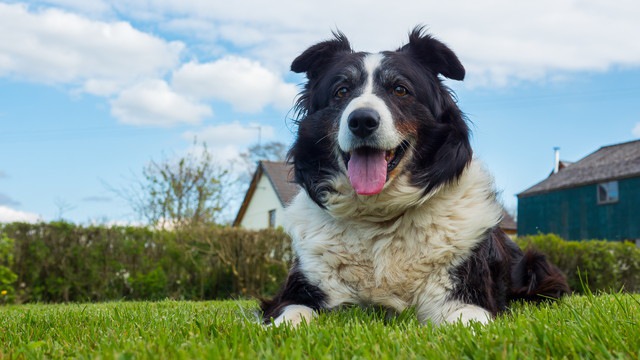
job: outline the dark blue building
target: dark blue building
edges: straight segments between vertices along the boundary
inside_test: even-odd
[[[640,140],[603,147],[575,163],[567,165],[541,182],[518,194],[518,236],[542,233],[554,233],[568,240],[595,239],[640,241]]]

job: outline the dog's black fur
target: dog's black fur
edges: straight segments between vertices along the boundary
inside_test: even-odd
[[[395,128],[404,138],[396,150],[403,158],[397,169],[390,169],[388,183],[402,175],[408,175],[410,185],[425,196],[432,194],[444,186],[453,186],[472,161],[472,151],[469,139],[469,128],[449,89],[443,85],[440,75],[455,80],[464,80],[465,70],[456,55],[443,43],[424,33],[423,28],[417,28],[410,34],[408,43],[395,51],[382,52],[383,60],[373,77],[376,82],[375,95],[383,100],[392,117]],[[295,180],[318,207],[327,210],[329,196],[340,192],[333,186],[336,176],[343,176],[350,155],[338,143],[339,120],[351,100],[362,95],[362,84],[366,81],[362,63],[367,54],[353,51],[347,38],[341,33],[336,33],[334,39],[316,44],[305,51],[292,62],[291,70],[297,73],[306,73],[307,81],[297,103],[298,119],[297,138],[290,151],[290,158],[294,166]],[[487,230],[485,238],[476,244],[471,254],[451,270],[449,275],[454,286],[448,293],[450,299],[478,306],[495,315],[506,309],[508,302],[519,299],[534,301],[560,297],[570,291],[563,274],[541,254],[533,250],[524,253],[495,225]],[[283,309],[289,305],[304,305],[314,310],[324,309],[331,294],[323,290],[322,282],[311,283],[300,265],[305,259],[298,254],[283,289],[271,300],[264,300],[261,305],[265,323],[282,314]],[[410,96],[404,96],[404,89]]]

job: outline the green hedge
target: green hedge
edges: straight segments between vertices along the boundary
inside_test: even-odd
[[[531,246],[545,253],[550,261],[558,266],[567,276],[569,284],[576,293],[584,293],[586,284],[590,291],[616,292],[622,290],[630,292],[640,292],[640,250],[633,243],[596,240],[574,241],[566,241],[555,235],[550,234],[518,238],[516,242],[523,248]]]
[[[285,278],[291,257],[290,238],[280,230],[251,231],[233,228],[205,227],[179,231],[164,231],[135,227],[79,226],[63,222],[34,224],[16,223],[0,225],[0,302],[34,302],[99,301],[129,299],[162,299],[166,298],[196,300],[272,295]],[[532,246],[540,250],[567,275],[570,286],[578,293],[583,292],[583,282],[592,290],[640,292],[640,249],[629,243],[598,241],[568,242],[554,235],[540,235],[520,238],[515,241],[523,248]]]
[[[13,259],[14,241],[1,233],[0,235],[0,304],[14,302],[15,298],[15,283],[17,279],[17,275],[12,270],[14,263]]]
[[[205,227],[179,231],[161,231],[135,227],[79,226],[63,222],[34,224],[14,223],[0,226],[0,239],[13,239],[13,255],[9,267],[16,276],[13,282],[16,302],[35,302],[98,301],[126,299],[159,299],[168,298],[193,300],[238,297],[257,296],[273,293],[286,275],[290,253],[290,239],[280,230],[251,231],[231,228]]]

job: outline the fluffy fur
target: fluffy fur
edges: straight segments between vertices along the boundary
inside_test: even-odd
[[[290,152],[297,182],[303,189],[286,210],[287,229],[292,237],[295,260],[287,280],[275,298],[262,303],[263,321],[276,323],[311,321],[318,310],[336,308],[344,304],[377,305],[399,312],[413,305],[421,322],[487,321],[504,309],[514,298],[532,301],[559,297],[569,290],[564,276],[539,253],[531,251],[525,254],[497,227],[502,213],[491,177],[472,155],[467,124],[450,91],[442,84],[440,76],[462,81],[466,72],[455,54],[444,44],[417,28],[410,34],[408,44],[397,50],[372,54],[353,51],[346,37],[338,32],[334,39],[316,44],[295,59],[291,67],[294,72],[306,73],[308,80],[298,100],[299,121],[297,138]],[[384,171],[381,187],[368,185],[369,173]]]

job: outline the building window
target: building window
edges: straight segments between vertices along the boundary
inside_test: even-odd
[[[619,200],[618,183],[617,181],[613,181],[609,182],[603,183],[598,184],[597,188],[598,204],[603,204],[614,203]]]
[[[268,224],[269,228],[275,228],[276,222],[276,211],[275,209],[268,211]]]

